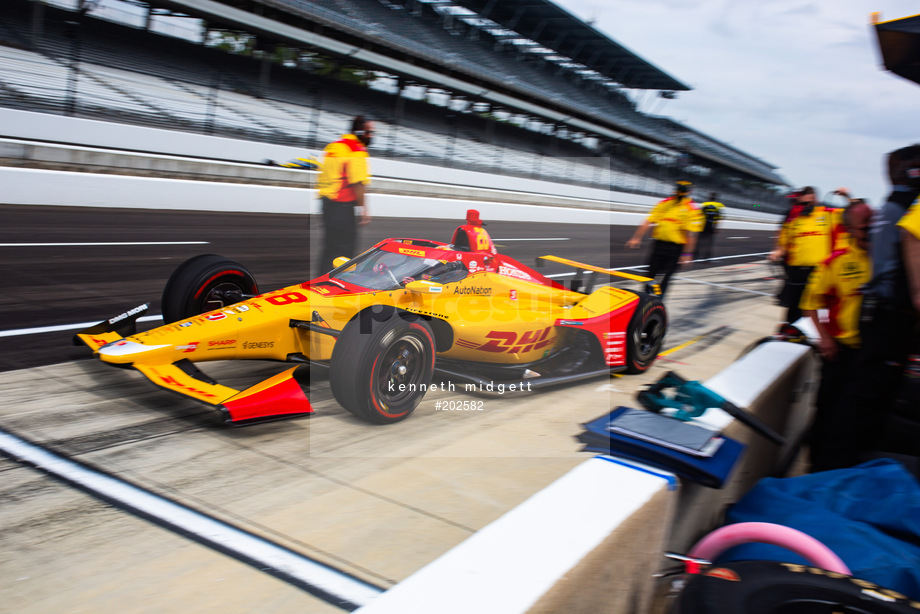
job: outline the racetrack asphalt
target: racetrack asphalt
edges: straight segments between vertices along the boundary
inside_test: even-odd
[[[317,413],[311,418],[232,429],[220,426],[214,411],[157,388],[139,374],[86,359],[0,373],[0,430],[9,431],[131,484],[381,588],[388,588],[462,541],[586,459],[575,439],[584,423],[619,405],[635,405],[636,390],[673,369],[688,379],[705,380],[722,370],[752,343],[771,332],[780,313],[770,297],[775,285],[764,262],[734,262],[718,267],[681,272],[667,298],[672,327],[665,344],[669,351],[645,375],[605,378],[518,395],[431,391],[408,420],[384,427],[362,423],[336,404],[321,373],[312,379],[310,397]],[[0,458],[0,589],[6,611],[21,613],[68,612],[329,612],[342,611],[297,586],[131,512],[128,507],[101,500],[10,458]],[[233,362],[208,365],[208,373],[235,387],[254,382],[285,368],[281,364]],[[483,411],[442,411],[436,405],[445,401],[483,401]],[[612,596],[611,611],[623,611],[618,598]]]
[[[150,299],[157,314],[159,293],[173,268],[198,253],[219,253],[247,264],[265,290],[305,280],[309,253],[317,253],[319,229],[304,216],[0,206],[6,223],[0,231],[0,251],[11,282],[0,300],[4,331],[20,331],[0,338],[0,427],[93,468],[378,587],[389,588],[588,458],[575,440],[581,424],[618,405],[635,405],[636,390],[672,369],[689,379],[705,380],[723,369],[752,343],[772,332],[780,312],[771,299],[778,283],[762,256],[742,256],[769,251],[773,232],[729,231],[723,234],[713,263],[698,263],[678,273],[666,300],[671,321],[664,354],[646,374],[595,380],[518,395],[431,391],[407,421],[383,427],[362,423],[336,404],[321,372],[310,379],[314,417],[232,429],[220,426],[213,410],[157,388],[139,374],[90,361],[87,350],[69,345],[73,331],[31,332],[27,329],[101,320]],[[342,612],[302,588],[130,511],[129,505],[103,501],[19,462],[0,456],[0,610],[21,613],[72,612]],[[622,247],[634,228],[504,222],[487,225],[500,250],[529,264],[535,256],[550,254],[615,268],[639,265],[646,255]],[[380,219],[362,231],[361,247],[393,235],[448,240],[458,221]],[[208,373],[235,387],[253,383],[287,367],[271,363],[232,362],[208,367]],[[442,411],[438,402],[481,401],[482,411]],[[43,245],[53,243],[107,243],[103,245]]]
[[[0,296],[0,372],[82,359],[88,355],[84,349],[70,345],[74,330],[48,330],[78,323],[97,322],[149,301],[151,314],[160,314],[159,299],[168,276],[183,260],[202,253],[216,253],[239,261],[253,273],[263,291],[303,282],[311,277],[311,265],[319,255],[322,223],[315,216],[66,207],[0,206],[0,214],[5,222],[0,230],[0,261],[4,262],[6,289]],[[623,246],[633,231],[633,227],[529,222],[488,222],[486,204],[482,215],[499,250],[532,267],[535,257],[551,254],[599,266],[619,268],[643,265],[650,242],[646,239],[641,250],[628,250]],[[359,234],[359,249],[365,249],[378,241],[393,236],[433,239],[448,242],[460,220],[374,218]],[[773,228],[764,231],[725,230],[718,236],[714,256],[726,259],[692,265],[694,271],[717,265],[758,261],[762,256],[731,258],[743,254],[763,254],[772,247]],[[552,265],[543,272],[552,275],[566,270]]]

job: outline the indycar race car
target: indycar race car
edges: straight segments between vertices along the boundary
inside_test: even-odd
[[[541,259],[574,267],[578,271],[568,287],[498,252],[474,209],[469,210],[466,223],[455,230],[450,244],[429,240],[387,238],[355,258],[338,258],[334,270],[310,281],[262,294],[246,267],[217,255],[196,256],[182,264],[169,279],[162,296],[163,326],[137,334],[135,321],[147,308],[146,304],[76,334],[104,363],[135,368],[157,385],[218,407],[227,423],[238,425],[313,413],[308,397],[310,366],[328,367],[331,390],[336,401],[357,417],[376,423],[392,423],[408,417],[431,387],[434,373],[469,390],[525,390],[623,371],[644,372],[656,359],[666,332],[667,314],[651,280],[550,256]],[[263,359],[293,362],[296,366],[242,391],[223,386],[203,373],[196,363],[229,359]],[[600,275],[619,276],[645,284],[642,292],[595,284]]]

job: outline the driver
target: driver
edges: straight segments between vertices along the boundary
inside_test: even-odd
[[[467,270],[461,261],[452,261],[448,262],[439,262],[421,273],[420,278],[424,280],[442,284],[458,281],[466,276]],[[403,284],[416,281],[416,278],[407,276],[403,280]]]

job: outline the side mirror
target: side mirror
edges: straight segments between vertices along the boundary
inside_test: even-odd
[[[338,257],[333,260],[334,269],[335,268],[337,268],[352,259],[346,257],[342,256],[344,257]]]
[[[442,293],[444,286],[438,283],[424,280],[418,280],[407,283],[404,287],[407,290],[413,293],[417,293],[422,294],[429,293],[433,294]]]

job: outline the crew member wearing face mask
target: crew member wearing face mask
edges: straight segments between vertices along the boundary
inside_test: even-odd
[[[320,175],[317,182],[319,196],[322,202],[322,212],[324,235],[322,252],[317,275],[325,274],[334,268],[333,260],[341,255],[352,259],[356,254],[357,226],[367,225],[371,219],[366,202],[365,190],[370,181],[367,147],[371,144],[375,123],[361,115],[353,119],[351,132],[343,135],[340,139],[326,146]],[[357,221],[356,212],[361,218]]]
[[[637,228],[632,237],[626,244],[626,248],[635,249],[639,247],[643,237],[650,228],[653,244],[649,257],[647,274],[651,279],[663,273],[660,283],[660,296],[664,297],[670,279],[680,264],[688,264],[692,262],[698,233],[703,229],[705,221],[699,207],[689,196],[692,186],[689,181],[677,181],[673,196],[660,201],[652,210],[650,214]]]
[[[787,309],[785,322],[793,324],[803,316],[799,303],[807,281],[813,269],[830,255],[833,241],[832,232],[834,219],[830,210],[817,202],[814,188],[807,186],[797,192],[794,204],[780,230],[774,250],[770,253],[770,260],[784,263],[785,273],[784,285],[778,296],[779,305]]]

